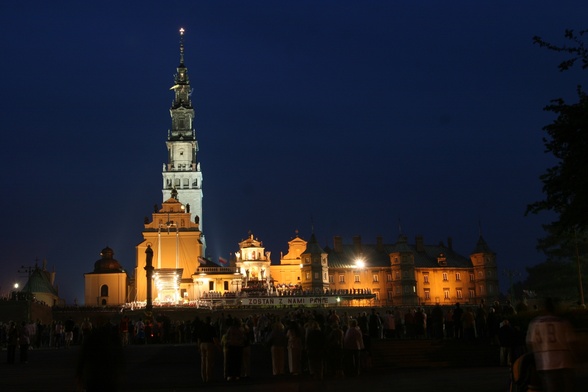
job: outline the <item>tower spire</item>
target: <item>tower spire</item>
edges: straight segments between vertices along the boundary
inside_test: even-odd
[[[184,66],[184,32],[185,32],[184,28],[180,28],[179,33],[180,31],[180,66]]]
[[[168,131],[166,145],[168,154],[167,161],[163,166],[163,182],[162,193],[164,202],[169,199],[170,192],[175,189],[175,199],[179,201],[186,206],[189,204],[190,219],[198,224],[201,231],[203,230],[202,197],[202,174],[198,160],[198,143],[194,126],[195,111],[191,101],[191,88],[188,73],[188,69],[185,64],[185,44],[184,40],[185,32],[184,28],[179,28],[180,40],[179,44],[180,54],[180,64],[176,67],[177,72],[174,76],[174,85],[170,88],[174,95],[170,110],[171,122],[171,127]]]

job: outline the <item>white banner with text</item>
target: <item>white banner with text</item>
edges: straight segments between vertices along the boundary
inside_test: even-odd
[[[259,306],[263,306],[270,305],[268,306],[293,305],[301,306],[308,305],[320,305],[337,304],[337,297],[333,296],[325,297],[304,296],[300,297],[292,296],[293,297],[285,296],[280,297],[255,297],[241,298],[242,305]]]

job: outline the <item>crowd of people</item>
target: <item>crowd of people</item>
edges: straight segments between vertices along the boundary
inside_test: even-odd
[[[130,316],[123,312],[114,320],[91,321],[88,317],[77,323],[71,318],[46,325],[40,322],[0,323],[0,345],[7,348],[7,363],[15,363],[17,349],[20,349],[20,362],[26,362],[28,348],[45,348],[66,349],[73,345],[88,346],[99,325],[111,339],[114,335],[121,348],[129,344],[196,344],[201,356],[201,377],[204,382],[213,381],[215,374],[214,365],[218,356],[222,356],[224,380],[231,381],[251,376],[251,345],[265,345],[271,354],[272,372],[275,376],[308,374],[319,379],[325,376],[338,376],[355,377],[370,367],[371,358],[370,344],[379,339],[462,339],[500,346],[500,358],[496,359],[501,365],[510,366],[527,351],[527,347],[535,348],[541,345],[541,333],[547,334],[547,340],[554,337],[546,324],[531,324],[532,332],[528,333],[510,322],[516,313],[510,302],[501,305],[497,302],[488,306],[483,303],[475,306],[455,304],[451,306],[375,308],[346,310],[331,308],[297,308],[272,311],[264,310],[248,312],[243,318],[236,312],[212,312],[206,316],[183,321],[171,320],[167,313],[146,317]],[[541,364],[550,362],[541,359]]]
[[[359,308],[357,314],[328,308],[301,308],[278,312],[262,312],[251,311],[250,315],[240,319],[242,325],[248,327],[252,343],[263,343],[263,337],[271,332],[271,325],[278,319],[284,326],[284,333],[293,328],[293,321],[297,321],[298,327],[302,329],[310,317],[317,320],[322,331],[332,328],[334,323],[345,332],[352,318],[364,335],[372,339],[432,338],[437,339],[447,338],[482,339],[497,343],[502,320],[515,312],[509,304],[502,307],[493,306],[461,307],[459,303],[454,306],[415,307],[373,308],[369,311]],[[39,322],[0,322],[0,347],[6,347],[16,340],[35,348],[66,348],[72,345],[80,345],[92,329],[92,320],[87,316],[81,321],[75,321],[70,317],[63,320],[56,320],[49,324]],[[152,318],[132,317],[123,312],[116,322],[123,345],[130,344],[173,343],[178,344],[196,343],[201,320],[171,320],[166,314],[157,314]],[[219,338],[223,336],[227,320],[231,321],[231,314],[220,311],[212,321],[218,330]]]

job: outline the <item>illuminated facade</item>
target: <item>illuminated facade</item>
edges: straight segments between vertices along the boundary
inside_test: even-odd
[[[144,225],[143,235],[144,239],[136,248],[135,285],[134,295],[130,300],[142,302],[146,300],[147,294],[147,281],[145,267],[147,246],[149,245],[153,252],[153,303],[179,303],[189,301],[195,298],[196,291],[194,287],[193,277],[200,264],[199,260],[202,256],[203,247],[199,225],[192,220],[184,205],[176,199],[176,193],[172,189],[172,196],[163,203],[161,208],[153,212],[151,221],[147,220]]]
[[[328,269],[327,254],[319,245],[313,232],[310,240],[307,244],[306,248],[301,255],[302,262],[301,271],[301,287],[304,292],[311,293],[321,294],[330,288],[328,278]]]
[[[242,290],[266,290],[270,285],[270,278],[271,252],[266,252],[261,241],[255,239],[252,233],[248,238],[239,242],[239,251],[235,252],[235,265],[237,270],[244,278]]]
[[[228,295],[234,295],[241,290],[243,283],[243,278],[234,265],[221,266],[208,260],[201,260],[201,263],[193,277],[195,294],[194,292],[194,297],[198,299],[212,299],[225,297]]]
[[[361,237],[355,236],[351,244],[343,244],[341,237],[334,237],[334,248],[325,248],[322,254],[317,247],[316,252],[303,251],[300,255],[302,265],[296,278],[284,272],[297,258],[291,249],[288,254],[293,253],[293,258],[288,260],[289,264],[272,266],[272,278],[276,287],[300,279],[302,288],[319,288],[324,274],[327,274],[327,284],[322,286],[326,292],[368,293],[376,296],[374,304],[384,306],[391,305],[408,306],[463,303],[476,304],[483,300],[489,303],[498,298],[499,286],[495,254],[481,236],[469,257],[462,256],[453,250],[452,240],[448,239],[448,244],[426,245],[422,236],[417,236],[414,244],[409,244],[406,236],[400,236],[395,244],[385,244],[380,236],[374,244],[362,244]],[[306,268],[304,263],[308,254],[310,263],[314,253],[316,261],[314,265],[315,269]],[[309,282],[315,277],[314,287]],[[290,244],[301,244],[300,240]],[[323,260],[327,259],[325,268]],[[288,270],[293,274],[295,269]]]
[[[302,260],[301,255],[306,250],[307,242],[299,237],[297,233],[295,238],[288,242],[288,251],[286,255],[281,255],[279,264],[270,266],[270,272],[272,279],[280,283],[275,286],[278,291],[285,291],[292,290],[301,285],[301,276]]]
[[[100,254],[102,258],[95,262],[93,272],[84,274],[85,284],[85,306],[106,306],[121,305],[128,302],[129,282],[128,275],[119,262],[113,258],[114,252],[111,248],[105,247]]]

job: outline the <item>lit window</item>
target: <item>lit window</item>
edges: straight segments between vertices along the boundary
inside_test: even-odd
[[[442,291],[444,291],[444,299],[450,299],[450,292],[448,288],[446,288]]]
[[[379,276],[376,274],[374,274],[373,277],[373,282],[379,282]]]
[[[461,281],[461,274],[460,272],[456,272],[456,281]]]
[[[358,275],[354,275],[354,282],[358,283],[359,281],[360,283],[360,276]]]
[[[310,272],[306,272],[305,276],[306,278],[306,280],[310,280]]]

